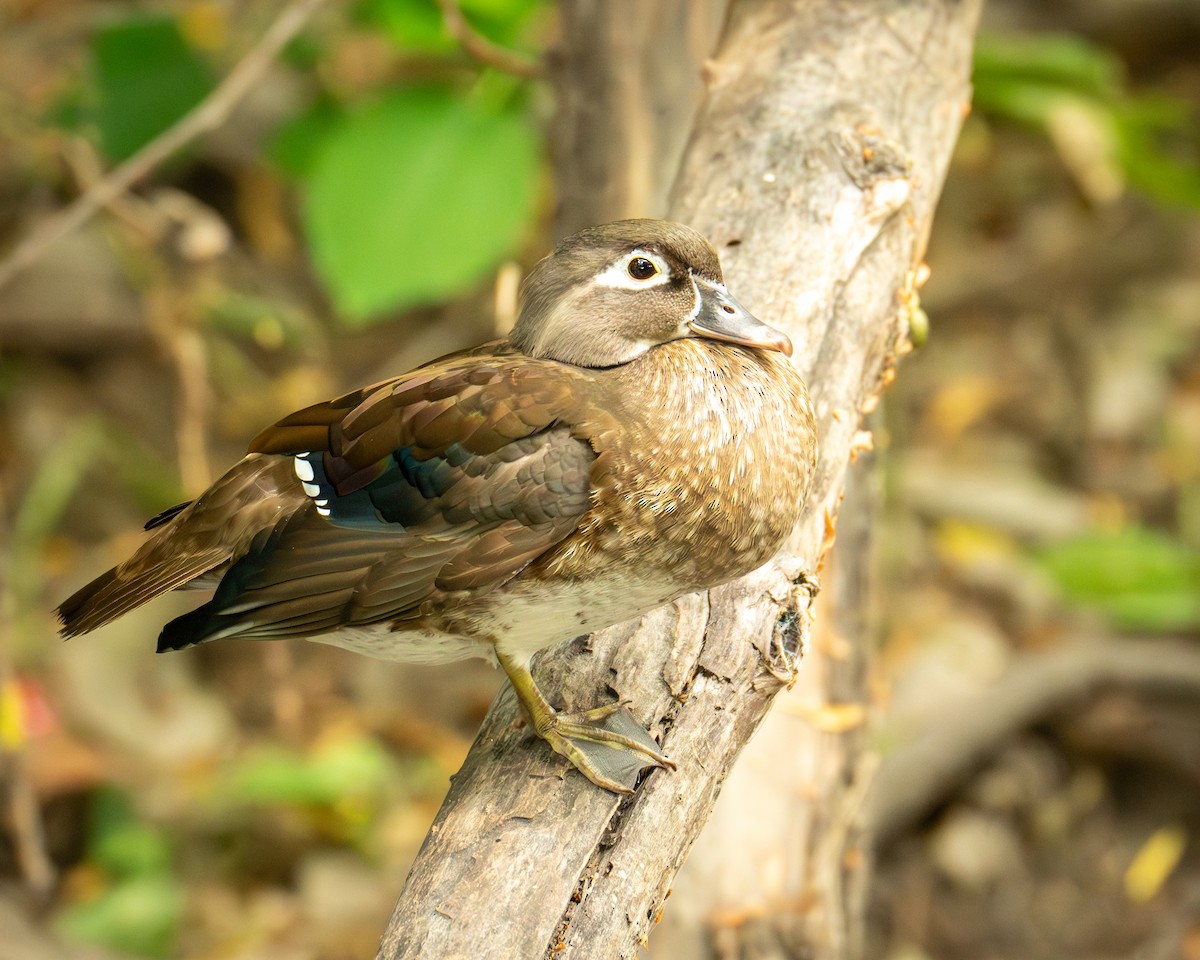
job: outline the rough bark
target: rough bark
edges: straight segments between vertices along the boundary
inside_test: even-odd
[[[665,215],[670,190],[697,111],[704,99],[701,66],[715,48],[730,0],[564,0],[560,4],[563,40],[549,60],[558,100],[554,129],[555,181],[558,197],[554,237],[563,237],[594,224],[622,218]]]
[[[673,880],[741,750],[797,667],[809,632],[815,578],[838,508],[851,453],[861,441],[860,419],[886,381],[905,329],[905,294],[921,254],[956,133],[967,104],[970,48],[980,0],[881,0],[868,4],[738,0],[717,53],[707,67],[708,97],[683,160],[669,213],[707,233],[721,252],[730,286],[753,311],[790,332],[814,395],[821,431],[821,457],[809,508],[777,561],[736,583],[696,596],[545,655],[535,673],[554,701],[572,708],[616,695],[633,701],[636,718],[657,733],[679,769],[651,772],[632,799],[608,795],[576,775],[518,725],[515,700],[507,688],[497,699],[418,856],[381,945],[380,957],[633,957],[650,934]],[[819,850],[837,792],[810,797],[790,814],[802,825],[802,850]],[[786,759],[812,784],[830,782],[829,762],[816,729]],[[818,870],[801,870],[801,885],[823,882]],[[823,935],[800,932],[799,941],[823,947]]]
[[[653,936],[654,951],[664,957],[778,959],[783,957],[848,958],[860,956],[871,858],[863,823],[864,801],[877,761],[864,747],[868,715],[867,670],[873,633],[872,526],[879,494],[876,474],[862,459],[847,473],[835,550],[825,560],[811,642],[795,685],[779,697],[738,760],[692,852],[675,879],[668,909]]]

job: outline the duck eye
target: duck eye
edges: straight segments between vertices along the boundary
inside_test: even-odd
[[[644,257],[633,257],[628,263],[627,269],[629,274],[633,279],[643,281],[648,280],[657,275],[659,271],[656,265],[651,261]]]

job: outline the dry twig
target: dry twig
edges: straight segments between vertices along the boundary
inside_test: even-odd
[[[220,126],[250,91],[279,52],[299,31],[324,0],[290,0],[255,44],[234,67],[226,77],[200,104],[79,196],[69,205],[50,217],[15,247],[0,267],[0,288],[34,262],[51,246],[84,224],[97,212],[110,204],[171,155],[198,137]]]
[[[538,79],[545,75],[541,65],[515,54],[478,33],[465,18],[456,0],[439,0],[443,21],[448,31],[467,53],[484,64],[517,76]]]

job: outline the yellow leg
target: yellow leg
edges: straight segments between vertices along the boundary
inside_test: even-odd
[[[639,768],[652,764],[672,769],[676,766],[659,752],[657,743],[623,709],[626,704],[619,702],[573,714],[558,713],[544,698],[533,679],[527,661],[497,651],[498,658],[516,693],[523,710],[535,733],[595,784],[614,792],[628,794],[634,792],[614,777],[620,775],[626,777]],[[599,725],[622,712],[629,720],[620,725],[628,732],[621,732]],[[629,752],[640,756],[621,761],[616,751]]]

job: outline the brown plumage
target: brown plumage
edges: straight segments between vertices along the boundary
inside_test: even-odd
[[[804,385],[783,354],[791,352],[785,336],[753,319],[724,289],[716,254],[702,237],[682,225],[642,220],[610,224],[570,237],[532,271],[525,286],[521,316],[512,337],[443,358],[399,377],[299,411],[258,434],[247,457],[192,503],[154,518],[146,543],[131,558],[82,589],[59,607],[65,636],[88,632],[169,589],[215,584],[213,599],[163,627],[160,651],[212,639],[306,637],[386,658],[433,661],[492,655],[504,666],[536,731],[596,783],[620,791],[631,767],[667,762],[645,732],[612,732],[607,707],[576,718],[555,714],[536,689],[527,668],[537,649],[645,612],[675,596],[733,579],[768,560],[794,523],[807,492],[814,458],[814,421]],[[624,766],[608,747],[633,758]]]

